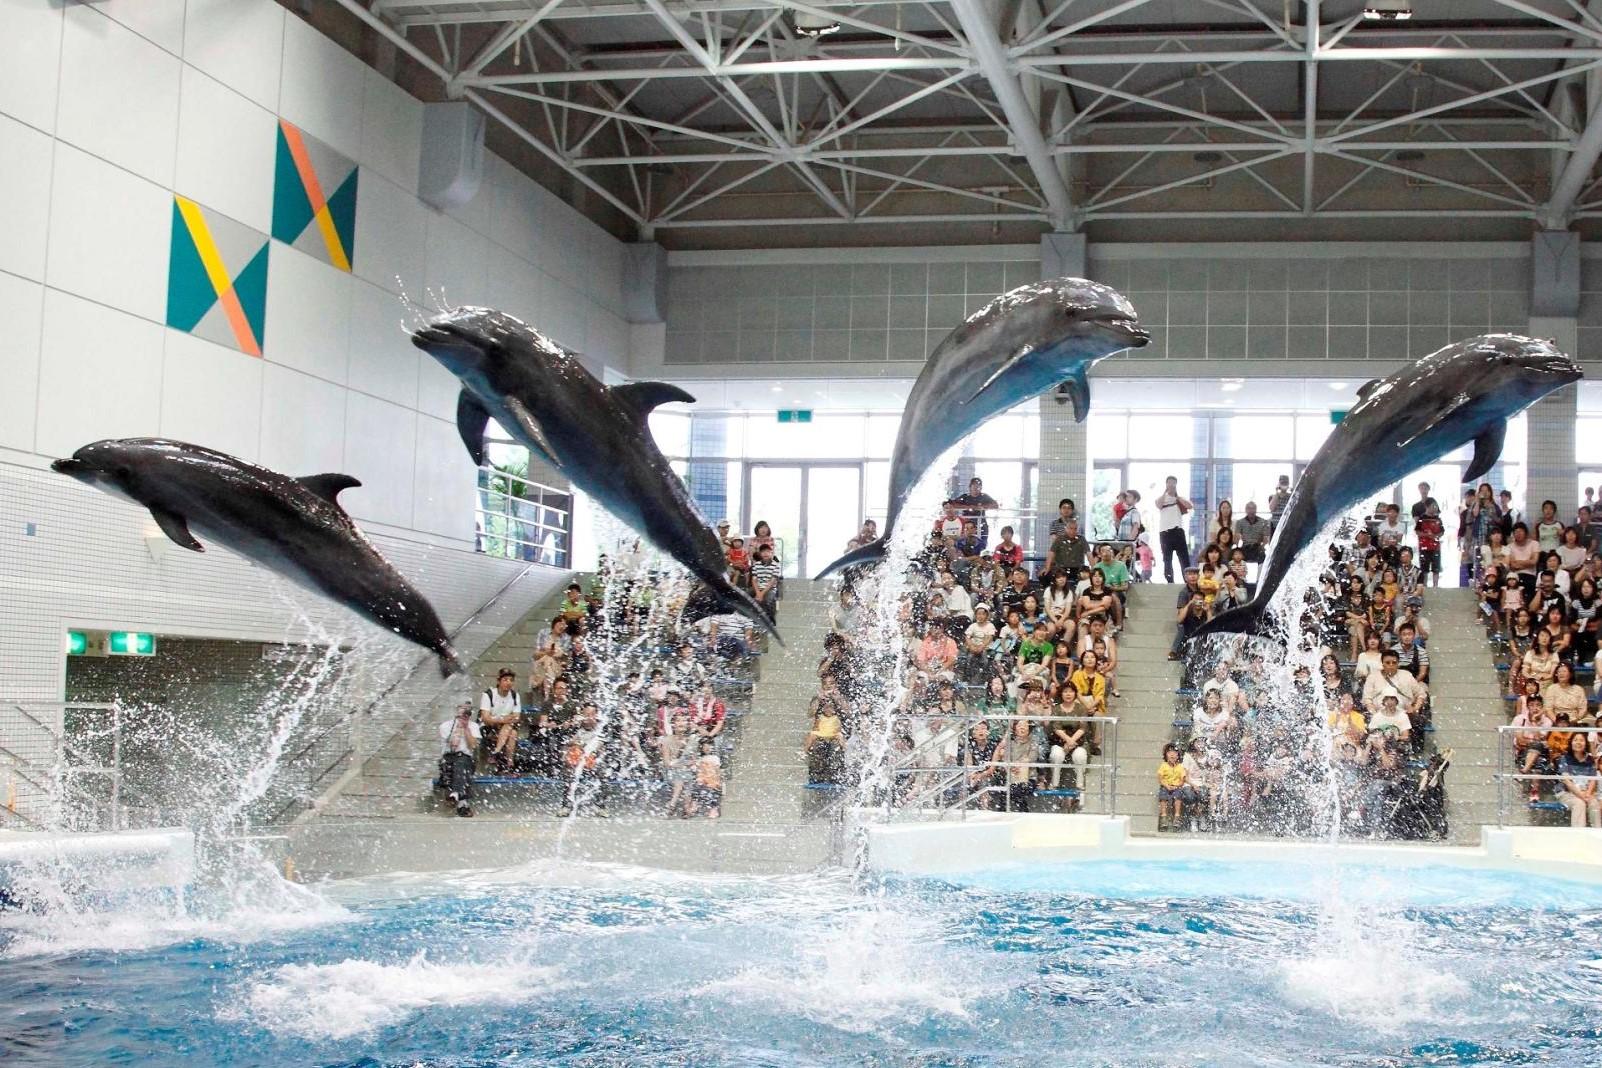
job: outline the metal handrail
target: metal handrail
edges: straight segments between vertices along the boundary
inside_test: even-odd
[[[480,552],[518,559],[526,558],[523,552],[492,552],[486,543],[492,540],[504,546],[534,550],[537,561],[554,566],[565,566],[571,556],[572,508],[547,503],[547,495],[571,502],[572,492],[485,465],[479,468],[477,490],[480,502],[475,506],[476,543]],[[489,487],[490,479],[503,479],[521,486],[525,492],[511,493]],[[516,507],[521,504],[531,505],[536,511],[533,518],[516,515]],[[507,529],[497,532],[490,529],[497,520]],[[533,540],[522,535],[530,530],[535,534]],[[547,546],[546,539],[553,535],[554,545]],[[548,521],[547,516],[555,516],[555,522]],[[548,554],[555,559],[544,559]]]
[[[1492,777],[1497,785],[1497,826],[1505,826],[1507,822],[1507,784],[1511,783],[1561,780],[1568,777],[1562,775],[1530,773],[1506,770],[1509,745],[1503,743],[1508,737],[1531,732],[1543,734],[1543,741],[1539,744],[1544,745],[1544,735],[1554,733],[1591,735],[1602,734],[1602,727],[1564,726],[1553,724],[1546,727],[1535,727],[1509,724],[1496,727],[1498,738],[1496,771]],[[1602,777],[1602,768],[1597,773]]]
[[[10,757],[13,772],[57,805],[63,802],[69,780],[86,775],[102,775],[110,779],[110,830],[120,830],[123,824],[121,801],[122,774],[121,765],[121,708],[117,702],[29,702],[36,705],[44,704],[62,711],[64,720],[59,730],[30,713],[23,701],[8,701],[7,706],[50,739],[53,766],[49,771],[50,782],[42,782],[26,769],[37,768],[37,761],[26,758],[11,748],[0,746],[0,751]],[[70,710],[112,713],[112,764],[108,767],[89,763],[91,756],[72,744],[66,737],[65,713]],[[38,826],[38,821],[14,812]],[[83,762],[73,766],[72,761]]]

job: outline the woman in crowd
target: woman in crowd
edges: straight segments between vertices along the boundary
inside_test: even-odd
[[[1513,524],[1511,540],[1506,549],[1506,560],[1508,568],[1518,579],[1522,588],[1525,604],[1534,597],[1537,582],[1537,566],[1541,551],[1540,546],[1530,535],[1528,526],[1521,522]]]
[[[1381,637],[1379,630],[1371,630],[1364,636],[1364,649],[1356,658],[1353,674],[1355,679],[1360,683],[1372,672],[1380,670],[1382,651]]]
[[[1490,484],[1482,482],[1467,503],[1463,512],[1459,530],[1459,541],[1466,559],[1474,561],[1482,569],[1487,565],[1480,551],[1488,545],[1490,534],[1493,530],[1499,530],[1502,516],[1496,501],[1495,491]]]
[[[1106,588],[1105,576],[1101,571],[1092,569],[1090,573],[1089,584],[1083,595],[1078,598],[1077,612],[1080,625],[1084,624],[1092,615],[1101,615],[1111,620],[1113,614],[1113,605],[1116,600],[1116,594]]]
[[[1553,649],[1551,633],[1543,628],[1535,632],[1530,646],[1521,659],[1521,677],[1535,682],[1542,690],[1552,682],[1560,660]]]
[[[1602,599],[1598,595],[1596,582],[1588,575],[1575,582],[1568,606],[1568,619],[1573,631],[1572,649],[1575,662],[1579,664],[1589,664],[1596,658],[1598,649],[1598,630],[1602,617]]]
[[[1222,554],[1217,544],[1208,544],[1204,550],[1197,576],[1197,587],[1210,610],[1222,583],[1222,574],[1225,569],[1222,564]]]
[[[1037,743],[1029,720],[1020,719],[1012,722],[1012,728],[997,751],[995,760],[1002,766],[1008,811],[1028,812],[1036,789],[1037,765],[1041,763]]]
[[[1574,668],[1570,663],[1561,660],[1555,667],[1552,681],[1542,691],[1543,704],[1554,717],[1560,713],[1567,713],[1571,724],[1590,726],[1593,720],[1589,713],[1588,696],[1584,688],[1576,683]]]
[[[540,704],[549,699],[551,685],[566,669],[572,643],[568,631],[568,624],[565,618],[558,616],[552,620],[549,630],[541,634],[533,654],[530,675],[531,687],[539,693]]]
[[[1072,642],[1075,634],[1074,614],[1077,600],[1066,571],[1059,570],[1053,573],[1050,585],[1045,595],[1045,613],[1058,641]]]
[[[1541,611],[1543,621],[1542,628],[1551,635],[1553,652],[1561,659],[1569,659],[1572,655],[1571,650],[1573,635],[1567,620],[1565,610],[1562,601],[1556,602],[1545,602]]]
[[[1052,767],[1050,783],[1052,789],[1059,789],[1063,764],[1069,764],[1075,773],[1074,786],[1084,791],[1084,773],[1089,756],[1090,724],[1084,721],[1077,691],[1070,685],[1062,689],[1059,706],[1060,715],[1046,721],[1046,740],[1048,747],[1048,759]]]
[[[844,754],[841,717],[836,702],[831,699],[818,701],[811,729],[804,740],[803,753],[808,762],[809,782],[820,783],[838,783],[844,764]]]
[[[1221,532],[1228,531],[1233,533],[1234,526],[1232,502],[1226,498],[1219,501],[1215,515],[1209,519],[1206,532],[1206,542],[1217,544]]]
[[[1598,795],[1598,773],[1590,752],[1590,748],[1585,735],[1576,733],[1568,736],[1566,750],[1558,762],[1556,772],[1560,777],[1557,799],[1569,809],[1572,828],[1602,827],[1602,802]]]

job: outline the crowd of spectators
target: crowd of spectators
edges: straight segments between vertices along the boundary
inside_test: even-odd
[[[1150,575],[1151,559],[1139,537],[1093,545],[1082,534],[1075,501],[1062,499],[1043,555],[1027,558],[1012,525],[995,525],[987,514],[998,507],[976,477],[965,492],[946,501],[909,565],[902,593],[889,609],[880,603],[881,571],[861,568],[848,571],[833,607],[805,742],[811,784],[826,786],[860,781],[866,768],[893,767],[889,801],[906,804],[934,801],[1028,811],[1042,794],[1056,794],[1070,809],[1080,802],[1088,769],[1100,754],[1110,699],[1118,698],[1119,636],[1132,583]],[[1139,511],[1131,494],[1120,499],[1118,517],[1131,516],[1129,531],[1139,535]],[[847,549],[878,536],[870,520]]]
[[[561,790],[561,816],[577,813],[606,817],[606,799],[627,791],[648,804],[660,800],[668,817],[720,816],[730,699],[748,695],[754,658],[764,642],[749,620],[732,612],[685,623],[682,609],[692,590],[685,584],[650,570],[639,542],[614,561],[603,560],[587,591],[578,581],[568,586],[557,611],[535,641],[524,688],[513,668],[500,669],[495,684],[461,705],[438,729],[443,750],[438,785],[459,815],[471,816],[474,784],[518,782],[557,784]],[[731,535],[726,520],[716,526],[733,582],[750,593],[774,620],[783,582],[777,544],[766,523],[758,522],[751,535]]]

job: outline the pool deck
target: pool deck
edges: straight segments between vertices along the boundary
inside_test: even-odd
[[[1382,842],[1330,842],[1273,838],[1254,839],[1213,835],[1131,836],[1126,817],[977,813],[963,820],[901,821],[866,825],[868,865],[881,872],[912,875],[940,875],[1018,863],[1110,860],[1271,862],[1276,863],[1338,859],[1356,864],[1398,867],[1448,866],[1519,871],[1602,883],[1602,830],[1559,827],[1481,827],[1479,845]]]

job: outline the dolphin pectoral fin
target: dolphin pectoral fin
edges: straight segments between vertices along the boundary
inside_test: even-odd
[[[639,382],[609,387],[610,394],[637,415],[642,423],[653,409],[661,404],[671,402],[694,403],[696,398],[682,389],[669,383],[653,382]]]
[[[1465,483],[1475,482],[1484,476],[1498,460],[1503,449],[1506,431],[1506,422],[1499,421],[1474,439],[1475,449],[1471,460],[1462,477]]]
[[[204,546],[196,540],[188,528],[186,520],[178,514],[162,509],[153,507],[149,510],[162,532],[171,540],[184,548],[197,552],[204,552]]]
[[[337,494],[341,491],[361,486],[360,481],[349,475],[338,473],[326,473],[301,477],[296,480],[312,493],[330,503],[338,506]]]
[[[515,397],[507,396],[504,401],[506,409],[516,421],[517,427],[525,437],[525,443],[531,444],[550,463],[559,469],[563,466],[555,454],[538,423],[522,402]]]
[[[459,395],[456,415],[457,427],[461,438],[475,464],[481,467],[485,461],[484,437],[490,415],[484,405],[465,388]]]
[[[1406,438],[1397,442],[1398,447],[1404,448],[1411,444],[1426,433],[1438,427],[1454,413],[1471,401],[1467,393],[1459,393],[1446,405],[1437,412],[1425,426]],[[1499,453],[1500,447],[1499,441],[1497,448]]]
[[[1084,422],[1090,410],[1090,388],[1086,372],[1083,370],[1062,384],[1072,401],[1075,419],[1078,424]]]

